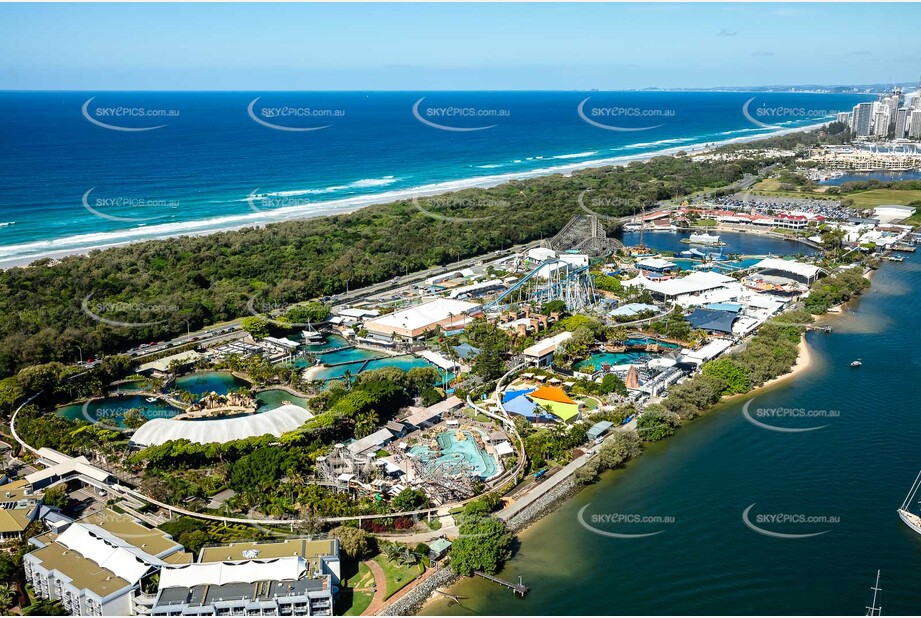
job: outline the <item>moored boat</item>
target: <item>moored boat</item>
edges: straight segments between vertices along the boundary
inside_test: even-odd
[[[919,472],[906,497],[902,504],[897,511],[900,518],[906,525],[916,533],[921,534],[921,517],[914,513],[908,510],[910,507],[921,484],[921,472]]]

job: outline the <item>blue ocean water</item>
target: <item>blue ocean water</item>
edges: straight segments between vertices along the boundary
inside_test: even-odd
[[[556,171],[564,172],[578,166],[756,136],[827,120],[869,96],[786,93],[666,92],[444,92],[158,93],[4,92],[0,94],[0,132],[4,154],[0,180],[0,267],[40,256],[155,237],[195,233],[346,210],[428,191],[432,193]]]

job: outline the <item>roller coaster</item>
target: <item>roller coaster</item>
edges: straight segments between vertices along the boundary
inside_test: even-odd
[[[539,306],[554,300],[561,300],[566,303],[567,309],[572,312],[584,310],[596,304],[598,300],[592,276],[588,266],[575,266],[558,258],[551,258],[543,261],[508,289],[483,306],[484,312],[500,311],[514,304],[528,304],[534,306]]]

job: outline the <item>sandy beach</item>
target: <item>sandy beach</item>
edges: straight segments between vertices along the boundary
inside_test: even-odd
[[[362,196],[296,206],[278,208],[270,212],[249,212],[218,218],[95,234],[93,246],[67,247],[68,238],[43,241],[29,244],[43,246],[25,255],[10,255],[0,258],[0,268],[5,269],[27,266],[37,260],[47,258],[54,259],[87,254],[94,250],[111,248],[132,243],[186,236],[200,236],[249,227],[261,227],[278,222],[352,213],[366,207],[402,200],[446,194],[469,188],[490,188],[512,181],[558,174],[569,176],[579,170],[626,164],[681,152],[692,154],[701,154],[729,144],[750,142],[787,134],[814,130],[826,125],[828,121],[801,127],[779,130],[767,133],[737,137],[701,145],[685,147],[673,147],[646,153],[571,163],[522,172],[490,175]],[[6,249],[17,248],[9,245]],[[124,238],[131,235],[135,238]]]

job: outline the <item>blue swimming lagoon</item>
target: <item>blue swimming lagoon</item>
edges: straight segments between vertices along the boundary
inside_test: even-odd
[[[477,437],[471,429],[451,429],[439,432],[433,444],[415,446],[409,449],[409,453],[419,457],[428,470],[441,469],[450,474],[468,473],[485,480],[495,475],[498,469],[497,461],[477,444]],[[481,432],[477,432],[481,440],[484,436]]]
[[[70,420],[88,420],[92,422],[101,422],[112,426],[124,428],[124,416],[130,409],[138,409],[147,419],[166,418],[171,418],[183,412],[183,411],[159,399],[152,402],[147,401],[148,396],[138,395],[127,395],[125,396],[112,396],[94,400],[88,403],[71,404],[57,408],[56,413]]]
[[[593,354],[582,360],[573,363],[573,370],[588,373],[590,366],[595,371],[601,371],[604,364],[612,366],[630,364],[640,364],[645,362],[649,359],[658,356],[658,354],[639,350],[632,350],[621,352],[600,352]],[[627,339],[623,342],[628,346],[648,345],[657,343],[661,348],[676,349],[681,347],[674,343],[659,341],[651,337],[637,337]]]
[[[213,392],[221,395],[225,395],[232,391],[249,386],[249,383],[228,372],[211,371],[193,373],[176,379],[171,388],[187,391],[197,396]]]

